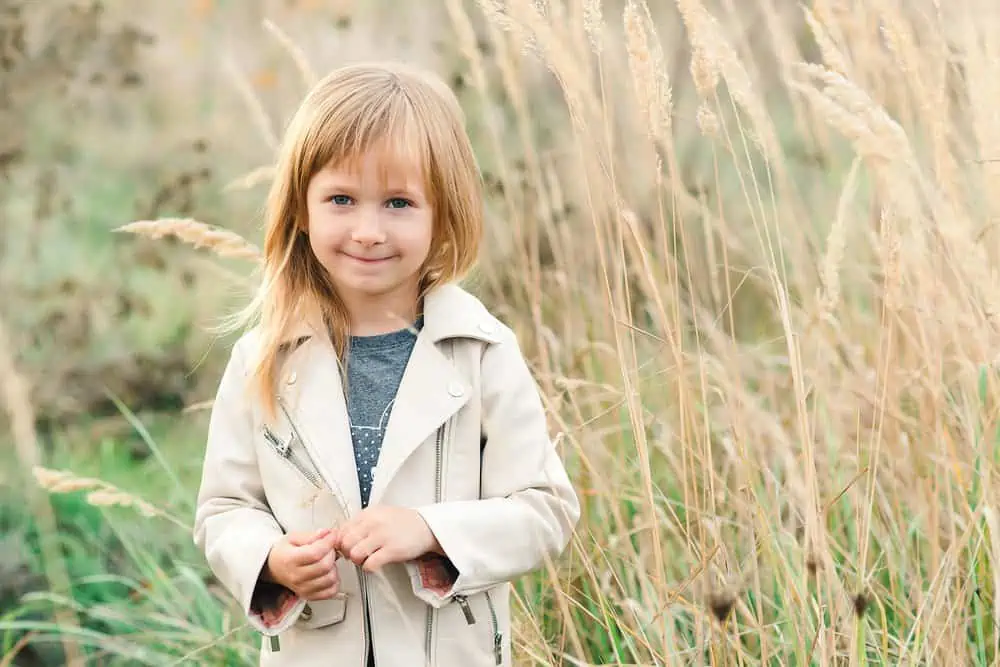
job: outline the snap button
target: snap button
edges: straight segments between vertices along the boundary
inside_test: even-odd
[[[297,379],[297,373],[293,371],[288,376],[286,381],[288,385],[294,385]]]
[[[450,395],[456,398],[461,397],[464,393],[464,389],[458,382],[454,382],[449,385],[448,391]]]
[[[301,615],[302,620],[306,620],[307,621],[311,619],[313,613],[312,609],[309,604],[306,604],[303,609]]]

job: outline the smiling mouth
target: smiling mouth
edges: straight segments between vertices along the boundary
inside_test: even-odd
[[[358,262],[366,264],[374,264],[390,260],[393,257],[384,257],[368,258],[355,256],[347,253],[342,253],[347,257]]]

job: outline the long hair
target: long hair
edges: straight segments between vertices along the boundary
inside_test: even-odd
[[[307,188],[313,176],[324,167],[356,164],[365,154],[376,152],[383,170],[400,163],[419,169],[434,214],[430,249],[420,275],[421,297],[439,285],[460,279],[472,268],[478,255],[483,223],[481,179],[460,106],[450,89],[432,73],[398,63],[362,63],[342,67],[328,74],[308,93],[286,128],[266,205],[263,280],[255,298],[238,317],[240,324],[259,326],[259,350],[251,378],[252,388],[267,414],[274,415],[280,349],[293,328],[305,320],[327,336],[342,360],[350,337],[348,314],[329,276],[312,251],[308,239]]]

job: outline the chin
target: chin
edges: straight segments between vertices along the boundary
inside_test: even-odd
[[[345,289],[365,296],[376,297],[391,292],[397,286],[392,283],[388,283],[364,280],[352,280],[348,279],[335,281],[336,285]]]

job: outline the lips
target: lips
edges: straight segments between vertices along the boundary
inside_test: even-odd
[[[392,257],[375,257],[371,258],[355,256],[347,253],[342,253],[347,257],[358,262],[366,264],[374,264],[392,259]]]

